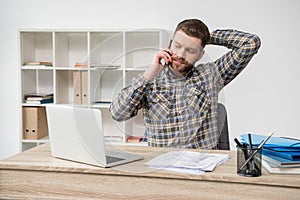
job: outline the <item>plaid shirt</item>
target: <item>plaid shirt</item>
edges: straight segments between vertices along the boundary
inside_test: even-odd
[[[143,108],[144,121],[146,129],[149,146],[168,147],[201,148],[211,149],[216,147],[219,138],[217,108],[218,98],[218,94],[221,89],[232,80],[243,70],[260,47],[260,40],[258,36],[234,30],[217,30],[211,33],[211,44],[224,46],[232,50],[213,62],[199,65],[193,68],[185,77],[181,78],[175,77],[167,68],[157,75],[153,81],[149,81],[144,78],[142,74],[137,76],[128,87],[124,88],[112,102],[110,109],[113,118],[118,121],[126,120],[136,115],[139,109]]]

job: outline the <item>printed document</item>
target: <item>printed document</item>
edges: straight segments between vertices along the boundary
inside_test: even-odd
[[[189,151],[173,151],[160,155],[146,163],[146,165],[152,168],[160,169],[164,169],[179,172],[197,174],[201,174],[207,171],[214,171],[215,167],[227,161],[231,157],[226,154],[205,153]]]

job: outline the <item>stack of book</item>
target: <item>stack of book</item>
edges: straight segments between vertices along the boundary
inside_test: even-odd
[[[262,164],[265,169],[270,173],[283,174],[300,174],[300,141],[299,139],[280,137],[271,137],[266,143],[263,147],[262,152]],[[263,140],[266,136],[252,134],[253,144],[259,144],[259,142]],[[241,136],[243,140],[247,142],[247,138],[246,134]]]
[[[26,103],[31,104],[40,104],[53,103],[53,94],[43,93],[29,93],[24,96],[24,98]]]
[[[39,67],[46,66],[53,66],[53,63],[52,62],[44,61],[39,62],[41,61],[27,61],[29,62],[25,62],[24,61],[23,66],[41,66]]]

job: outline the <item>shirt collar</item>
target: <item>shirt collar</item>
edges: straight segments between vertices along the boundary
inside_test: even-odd
[[[184,81],[190,79],[193,75],[195,71],[195,67],[194,67],[185,75],[187,76],[179,77],[177,76],[172,73],[169,68],[165,68],[165,73],[167,76],[170,82],[176,83],[174,82]]]

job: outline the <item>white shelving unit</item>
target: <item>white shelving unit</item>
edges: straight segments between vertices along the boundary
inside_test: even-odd
[[[19,32],[20,40],[20,62],[21,86],[21,102],[22,108],[28,106],[47,106],[47,104],[38,105],[30,104],[26,104],[24,100],[24,95],[33,92],[54,93],[54,104],[66,104],[72,106],[81,106],[101,109],[103,121],[104,134],[108,141],[118,142],[122,144],[126,144],[126,135],[140,136],[144,134],[145,129],[141,112],[134,118],[125,122],[120,123],[113,120],[109,112],[109,108],[112,98],[116,96],[121,89],[130,84],[133,77],[141,73],[148,68],[152,61],[153,55],[161,49],[167,47],[170,39],[171,34],[165,30],[151,29],[130,31],[132,30],[22,30]],[[48,136],[37,140],[23,140],[23,130],[20,135],[21,139],[22,151],[49,141]],[[54,66],[24,66],[25,62],[37,62],[41,61],[52,62]],[[82,101],[79,103],[75,100],[77,84],[81,83]],[[85,68],[76,68],[75,63],[83,63],[88,66]]]

